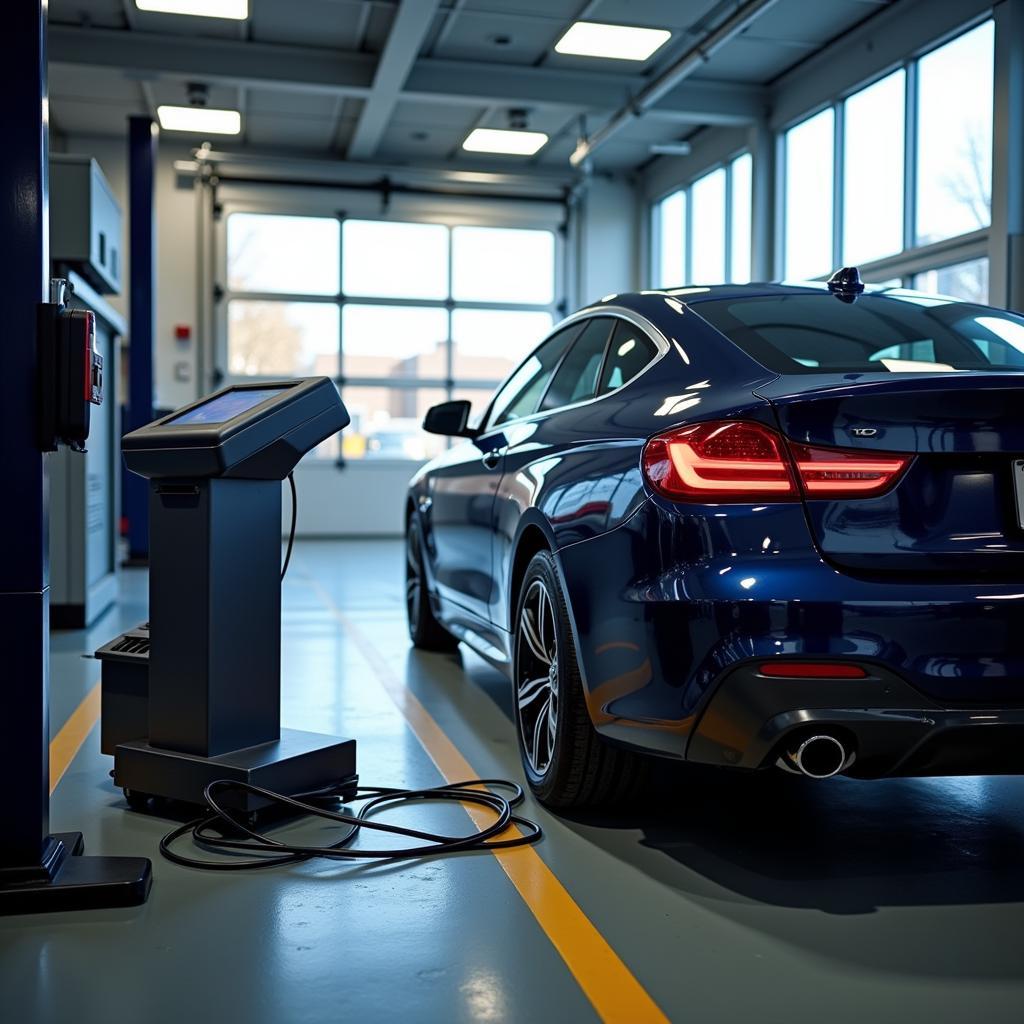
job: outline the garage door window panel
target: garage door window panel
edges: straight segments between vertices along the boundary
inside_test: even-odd
[[[238,212],[228,216],[226,227],[228,286],[232,292],[277,293],[334,296],[339,290],[340,248],[339,221],[335,218],[262,214]]]
[[[550,331],[554,323],[551,312],[532,310],[456,308],[452,313],[453,377],[457,380],[502,380]]]
[[[458,226],[452,229],[452,298],[457,302],[478,302],[547,305],[554,301],[555,236],[550,231],[510,228]]]
[[[343,239],[345,255],[342,288],[346,296],[445,300],[448,294],[448,229],[445,225],[351,219],[344,222]]]
[[[227,305],[227,353],[229,374],[238,377],[258,376],[283,377],[318,375],[336,376],[338,372],[339,307],[334,303],[292,302],[233,299]]]
[[[316,457],[423,459],[448,440],[415,441],[425,408],[460,394],[471,395],[477,420],[487,408],[494,388],[551,332],[557,309],[556,286],[558,239],[550,227],[523,225],[522,214],[495,199],[494,218],[517,226],[440,223],[441,207],[434,203],[418,221],[410,209],[402,220],[229,209],[219,239],[225,289],[219,319],[222,367],[228,379],[320,375],[336,378],[345,403],[360,405],[360,426],[351,428],[351,441],[326,442],[316,450]],[[523,389],[509,415],[534,412],[550,377],[542,377]],[[379,417],[367,411],[371,400],[379,403]],[[478,202],[470,216],[483,216]]]
[[[342,322],[343,374],[346,379],[389,378],[444,381],[447,376],[447,350],[448,318],[447,311],[439,307],[395,306],[348,303],[343,306]]]
[[[383,383],[376,385],[345,386],[342,398],[351,417],[351,423],[341,434],[341,454],[347,459],[381,460],[388,459],[423,461],[440,453],[445,446],[445,439],[422,431],[422,423],[428,409],[447,400],[447,392],[444,388],[390,387]]]

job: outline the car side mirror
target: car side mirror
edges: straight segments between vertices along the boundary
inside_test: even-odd
[[[442,403],[434,406],[427,411],[423,424],[423,429],[427,432],[444,436],[474,438],[480,431],[467,426],[472,404],[464,399]]]

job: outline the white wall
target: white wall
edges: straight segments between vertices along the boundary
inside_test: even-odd
[[[196,219],[194,199],[190,190],[175,188],[173,161],[189,158],[188,146],[161,141],[156,176],[156,249],[157,287],[155,301],[154,404],[158,407],[175,408],[196,398],[196,314],[195,233]],[[128,239],[127,138],[96,137],[70,134],[60,138],[61,151],[90,156],[97,160],[122,208],[123,218],[122,252],[126,261],[122,295],[108,297],[113,307],[127,317],[129,309],[128,272],[131,257]],[[191,326],[192,340],[185,344],[174,339],[174,327],[179,324]],[[176,365],[185,363],[189,380],[176,379]]]
[[[337,536],[398,536],[403,532],[405,499],[408,482],[418,467],[413,463],[395,461],[369,462],[349,462],[342,468],[329,464],[300,464],[295,474],[298,502],[297,535],[322,537]],[[291,513],[287,485],[283,489],[283,530],[287,532]]]
[[[578,222],[576,226],[576,280],[578,305],[583,306],[610,294],[633,290],[640,286],[638,261],[639,249],[637,208],[637,192],[632,182],[625,179],[596,176],[589,183],[587,190],[577,208]]]

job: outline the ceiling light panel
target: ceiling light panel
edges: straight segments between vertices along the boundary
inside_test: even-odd
[[[465,151],[529,156],[535,154],[548,140],[548,135],[542,132],[519,130],[510,130],[483,128],[475,128],[463,142],[462,147]]]
[[[161,128],[165,130],[185,132],[196,134],[213,134],[236,135],[241,131],[241,117],[239,111],[202,107],[162,105],[156,108]]]
[[[577,21],[564,34],[555,45],[556,53],[624,60],[645,61],[672,36],[669,30]]]
[[[249,16],[249,0],[135,0],[137,9],[142,11],[194,16],[211,17],[234,20],[246,20]]]

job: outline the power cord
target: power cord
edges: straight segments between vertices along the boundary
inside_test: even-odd
[[[503,779],[479,779],[416,790],[360,786],[352,800],[365,802],[355,814],[330,808],[338,805],[343,795],[331,788],[290,797],[241,782],[222,780],[211,782],[204,791],[207,813],[169,831],[160,842],[159,849],[164,858],[183,866],[222,871],[255,869],[305,861],[310,859],[395,861],[443,855],[468,850],[491,850],[532,844],[542,837],[540,825],[512,812],[525,798],[521,785]],[[281,842],[250,826],[244,815],[221,806],[219,795],[229,791],[261,797],[272,805],[350,827],[338,841],[325,846],[308,846]],[[446,799],[481,806],[495,813],[495,822],[467,835],[448,835],[369,820],[374,811],[389,804]],[[397,849],[362,849],[349,846],[363,828],[419,840],[421,844]],[[188,835],[196,847],[214,853],[235,853],[249,856],[227,862],[186,856],[172,850],[173,843]],[[481,786],[510,790],[511,797],[504,796]],[[514,826],[524,834],[499,838]]]
[[[295,539],[297,519],[297,494],[293,471],[290,471],[287,478],[290,486],[291,496],[291,522],[285,558],[281,571],[281,579],[283,580],[288,569]]]
[[[468,850],[510,848],[534,843],[542,837],[541,826],[512,812],[525,798],[519,784],[503,779],[479,779],[416,790],[376,787],[358,787],[354,794],[331,787],[291,797],[245,783],[217,779],[204,789],[205,814],[171,830],[160,840],[159,849],[164,858],[183,866],[222,871],[257,869],[314,859],[395,861],[443,855]],[[349,826],[342,838],[327,846],[306,846],[281,842],[250,826],[247,815],[227,809],[218,801],[218,795],[230,791],[258,796],[271,806]],[[374,811],[387,805],[432,800],[449,800],[483,807],[495,813],[494,822],[468,835],[447,835],[369,820]],[[362,828],[420,840],[420,845],[395,849],[357,849],[350,846]],[[248,857],[227,862],[186,856],[173,850],[171,846],[187,835],[197,848],[214,853],[237,853]],[[292,509],[289,536],[281,574],[282,581],[289,567],[295,539],[297,518],[297,492],[293,473],[288,473]],[[336,809],[344,796],[363,804],[355,814]],[[516,826],[522,834],[503,839],[499,837]],[[506,797],[480,786],[509,790],[512,796]]]

